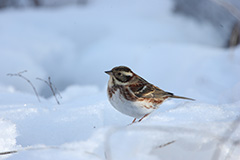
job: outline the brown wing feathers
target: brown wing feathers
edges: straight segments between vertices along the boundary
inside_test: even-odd
[[[145,84],[140,83],[132,85],[129,86],[131,90],[137,97],[152,98],[162,98],[160,99],[165,98],[163,99],[168,98],[178,98],[180,99],[195,100],[190,98],[180,96],[176,96],[172,93],[168,92],[166,92],[157,87],[153,85],[148,83],[149,84]]]

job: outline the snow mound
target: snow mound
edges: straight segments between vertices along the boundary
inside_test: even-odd
[[[3,119],[0,119],[0,151],[2,152],[6,151],[10,151],[16,149],[16,138],[17,136],[16,125],[10,122]],[[0,159],[3,159],[9,157],[7,156],[0,156]]]

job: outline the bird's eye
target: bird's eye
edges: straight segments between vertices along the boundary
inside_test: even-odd
[[[120,71],[117,75],[120,76],[121,76],[121,75]]]

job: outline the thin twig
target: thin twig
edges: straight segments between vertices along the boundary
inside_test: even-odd
[[[50,86],[51,90],[56,98],[56,92],[58,94],[61,99],[62,97],[60,94],[60,93],[56,87],[51,81],[51,79],[49,76],[48,79]]]
[[[55,87],[51,81],[51,79],[52,78],[48,77],[48,81],[40,78],[37,78],[35,79],[40,80],[46,83],[49,87],[50,88],[53,95],[54,96],[56,101],[59,106],[60,104],[60,103],[56,95],[56,91],[57,93],[58,94],[60,98],[62,98],[56,87]]]
[[[0,155],[6,155],[16,153],[19,151],[7,151],[5,152],[1,152]]]
[[[79,153],[79,150],[75,148],[73,150],[72,148],[68,148],[61,146],[29,146],[27,147],[21,148],[17,150],[2,152],[0,152],[0,156],[3,155],[10,155],[16,153],[18,153],[22,151],[28,151],[43,150],[51,150],[49,149],[53,150],[51,149],[57,150],[72,151],[78,151]],[[93,152],[83,151],[83,153],[93,156],[99,159],[101,159],[101,157],[94,153]]]
[[[27,70],[25,70],[23,71],[18,73],[12,74],[10,73],[6,75],[9,76],[17,76],[25,80],[30,84],[33,89],[36,96],[39,102],[41,102],[38,94],[36,89],[30,80],[28,79],[24,76],[22,74],[27,72]]]
[[[171,144],[176,142],[176,140],[172,140],[174,141],[171,141],[167,143],[157,146],[155,149],[157,149],[165,147]]]
[[[53,86],[56,93],[58,94],[59,98],[63,99],[62,98],[62,97],[59,91],[55,85],[53,83],[52,86]]]

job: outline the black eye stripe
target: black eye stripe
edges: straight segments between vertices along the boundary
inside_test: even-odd
[[[129,81],[132,77],[133,76],[126,76],[127,81]]]
[[[123,82],[125,81],[123,81],[117,77],[115,77],[118,81]]]

